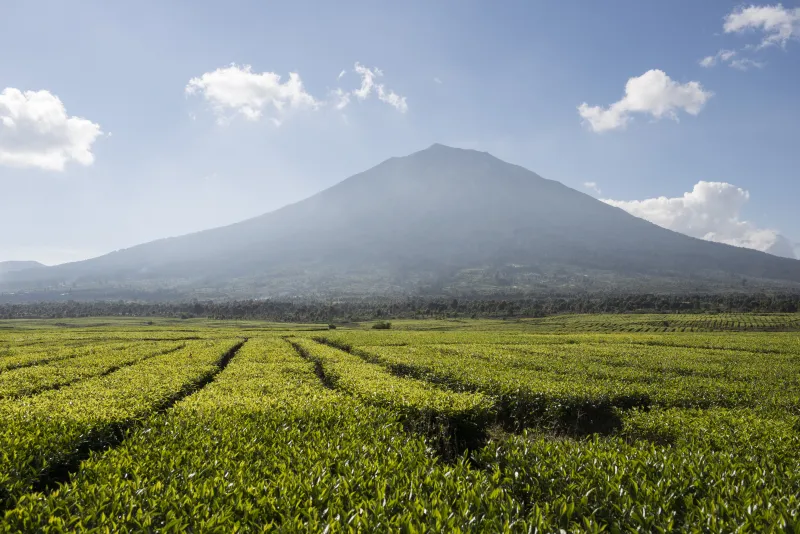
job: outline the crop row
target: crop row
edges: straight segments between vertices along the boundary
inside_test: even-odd
[[[656,406],[692,407],[750,407],[771,410],[777,409],[800,413],[800,362],[791,355],[754,355],[747,353],[714,351],[708,354],[658,347],[552,345],[547,348],[535,347],[470,345],[422,346],[353,346],[346,343],[348,335],[341,335],[326,341],[351,350],[363,358],[385,366],[398,376],[410,376],[440,384],[456,391],[480,392],[494,398],[502,415],[514,428],[554,425],[579,432],[612,430],[620,424],[616,409]]]
[[[463,459],[449,465],[440,463],[421,436],[406,433],[394,412],[322,386],[312,363],[302,358],[285,340],[252,338],[213,382],[131,433],[121,446],[86,461],[70,483],[47,495],[34,493],[23,497],[5,517],[7,531],[73,532],[90,530],[172,532],[243,532],[279,529],[288,532],[424,531],[451,532],[477,529],[492,533],[527,528],[516,503],[483,472],[474,470]]]
[[[473,462],[491,473],[527,512],[530,523],[548,525],[541,531],[601,532],[800,532],[800,439],[794,419],[773,420],[756,417],[752,414],[721,409],[705,411],[677,410],[638,412],[625,425],[627,436],[593,437],[580,440],[552,438],[532,430],[493,441],[473,455]],[[645,430],[662,436],[671,435],[670,445],[630,438]]]
[[[396,413],[411,431],[418,432],[437,440],[439,451],[451,455],[461,448],[469,446],[475,441],[480,441],[493,416],[493,402],[481,393],[445,391],[427,382],[411,378],[394,376],[383,367],[365,362],[362,358],[311,340],[298,338],[292,341],[293,345],[307,358],[314,362],[324,382],[330,387],[342,391],[367,404],[384,407]]]
[[[80,356],[87,356],[108,350],[124,350],[131,345],[127,343],[116,343],[116,344],[100,342],[95,344],[88,344],[76,346],[50,347],[45,350],[40,350],[26,351],[0,358],[0,373],[11,370],[54,362]]]
[[[573,344],[579,345],[592,344],[650,346],[736,351],[755,353],[791,353],[800,354],[800,336],[793,333],[739,333],[735,335],[715,333],[675,333],[653,334],[597,333],[536,334],[525,331],[522,322],[515,331],[474,331],[460,332],[396,331],[339,331],[326,333],[323,337],[354,346],[412,346],[419,347],[427,345],[518,345],[530,348],[542,346]]]
[[[570,315],[556,316],[540,319],[524,320],[526,325],[542,332],[550,331],[573,332],[598,331],[610,332],[633,331],[651,331],[672,332],[677,330],[684,331],[712,331],[782,330],[791,331],[800,328],[800,318],[795,314],[757,314],[735,313],[733,314],[634,314],[604,315]]]
[[[740,409],[635,409],[624,412],[617,435],[570,439],[527,429],[519,434],[496,434],[485,446],[448,464],[437,458],[424,436],[408,431],[406,404],[446,411],[446,403],[422,383],[386,376],[381,367],[306,340],[292,339],[308,357],[304,360],[285,339],[252,338],[212,382],[163,413],[151,414],[116,447],[86,460],[68,483],[51,492],[24,494],[5,515],[5,531],[73,532],[77,531],[234,532],[277,530],[288,532],[424,531],[445,532],[677,532],[797,532],[800,528],[800,424],[797,416]],[[486,368],[500,372],[501,362],[481,360]],[[369,384],[386,392],[367,396]]]
[[[221,359],[237,342],[232,340],[219,342],[192,342],[179,351],[154,357],[109,374],[88,379],[63,388],[24,398],[0,400],[0,502],[8,506],[17,497],[35,484],[46,485],[67,464],[75,461],[76,457],[117,438],[125,427],[165,405],[217,371]]]
[[[90,345],[107,342],[106,340],[94,338],[80,339],[72,339],[42,338],[37,336],[32,338],[20,339],[13,338],[5,339],[0,341],[0,358],[15,356],[19,354],[29,354],[69,348],[77,348]]]
[[[59,360],[41,365],[21,367],[0,374],[0,399],[24,396],[67,385],[85,379],[109,373],[121,368],[160,354],[171,352],[185,345],[172,343],[145,342],[126,346],[101,346],[87,354]]]

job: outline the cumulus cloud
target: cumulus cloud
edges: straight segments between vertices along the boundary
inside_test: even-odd
[[[775,45],[785,46],[790,39],[800,39],[800,7],[791,9],[784,8],[781,4],[772,5],[739,7],[725,17],[723,28],[726,33],[742,33],[748,31],[762,33],[760,48]]]
[[[588,181],[590,182],[585,182],[583,183],[583,187],[594,192],[595,193],[599,195],[603,193],[602,192],[597,183],[592,181]]]
[[[384,84],[375,81],[384,74],[380,69],[366,67],[357,62],[353,70],[361,77],[361,86],[348,92],[340,87],[330,91],[328,100],[319,100],[307,92],[298,73],[292,72],[286,82],[281,82],[281,75],[271,72],[255,73],[250,65],[240,66],[233,64],[191,79],[185,88],[185,92],[190,95],[200,94],[209,103],[217,116],[219,124],[225,124],[236,114],[256,122],[267,115],[270,121],[278,127],[282,124],[290,110],[313,109],[328,107],[342,110],[350,104],[353,97],[364,101],[373,94],[381,101],[404,113],[408,110],[406,98],[386,88]],[[347,72],[342,70],[336,80],[342,79]]]
[[[250,65],[239,66],[232,63],[229,67],[220,68],[191,79],[185,89],[187,95],[201,94],[211,105],[221,122],[226,122],[232,114],[239,114],[250,120],[259,120],[266,111],[272,113],[271,120],[278,125],[281,121],[280,117],[291,109],[315,109],[321,104],[310,94],[305,89],[299,74],[294,72],[290,73],[288,80],[282,83],[280,75],[272,72],[254,73]]]
[[[83,118],[69,116],[64,105],[58,97],[45,90],[24,92],[18,89],[9,87],[0,92],[0,165],[25,168],[37,168],[55,171],[63,171],[67,163],[71,161],[88,166],[94,162],[94,156],[91,151],[93,143],[102,133],[99,125]]]
[[[677,112],[681,110],[692,115],[697,115],[712,96],[712,92],[705,90],[699,82],[693,81],[682,84],[674,81],[662,70],[652,69],[639,76],[631,78],[626,82],[624,98],[607,107],[591,106],[584,102],[578,108],[579,114],[594,133],[618,129],[624,129],[630,120],[633,113],[639,113],[649,115],[655,119],[666,117],[678,121]]]
[[[750,198],[749,192],[729,183],[700,181],[694,186],[692,191],[675,198],[662,197],[640,200],[626,201],[603,199],[608,204],[621,208],[634,215],[666,228],[695,237],[736,246],[744,247],[789,257],[795,257],[788,241],[775,230],[762,228],[751,222],[741,219],[741,210]]]

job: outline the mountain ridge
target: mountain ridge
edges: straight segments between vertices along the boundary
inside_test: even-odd
[[[492,286],[490,276],[497,278],[498,287],[519,286],[551,290],[559,277],[569,277],[571,287],[586,277],[604,281],[601,290],[633,283],[645,285],[648,278],[678,281],[700,280],[715,286],[733,287],[748,278],[775,285],[800,286],[800,261],[780,258],[761,252],[700,240],[667,230],[522,167],[502,161],[488,153],[436,144],[407,156],[391,158],[300,201],[231,225],[145,243],[88,260],[5,276],[0,292],[62,287],[79,288],[105,286],[221,291],[232,296],[271,296],[279,294],[414,293],[432,285],[444,288],[460,284],[468,289],[472,270],[482,271],[474,287]],[[508,265],[522,265],[509,275]]]
[[[37,261],[15,260],[11,260],[9,261],[0,261],[0,275],[7,273],[20,271],[28,269],[37,269],[46,267],[45,265]]]

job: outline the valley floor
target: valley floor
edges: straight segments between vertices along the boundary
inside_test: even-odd
[[[186,532],[316,531],[436,532],[800,532],[800,314],[670,315],[581,315],[519,320],[395,321],[389,329],[373,329],[371,324],[325,325],[179,319],[110,318],[0,321],[0,532]]]

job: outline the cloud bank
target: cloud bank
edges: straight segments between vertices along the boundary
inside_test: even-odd
[[[64,105],[58,97],[45,90],[24,92],[18,89],[9,87],[0,92],[0,165],[24,168],[36,168],[53,171],[63,171],[68,162],[75,162],[87,166],[94,162],[94,156],[91,150],[94,142],[102,133],[99,125],[83,118],[69,116]]]
[[[691,192],[687,192],[681,197],[670,198],[664,197],[627,201],[603,199],[608,204],[621,208],[635,216],[642,218],[668,229],[706,240],[759,250],[781,256],[796,258],[789,241],[775,230],[762,228],[750,222],[741,219],[741,210],[750,198],[749,192],[730,183],[699,181]]]
[[[712,92],[705,90],[699,82],[693,81],[682,84],[674,81],[662,70],[652,69],[639,76],[631,78],[626,82],[624,98],[607,107],[591,106],[584,102],[578,108],[579,113],[591,130],[597,133],[625,128],[635,113],[649,115],[656,120],[665,117],[678,121],[678,111],[683,111],[691,115],[697,115],[712,96]]]

